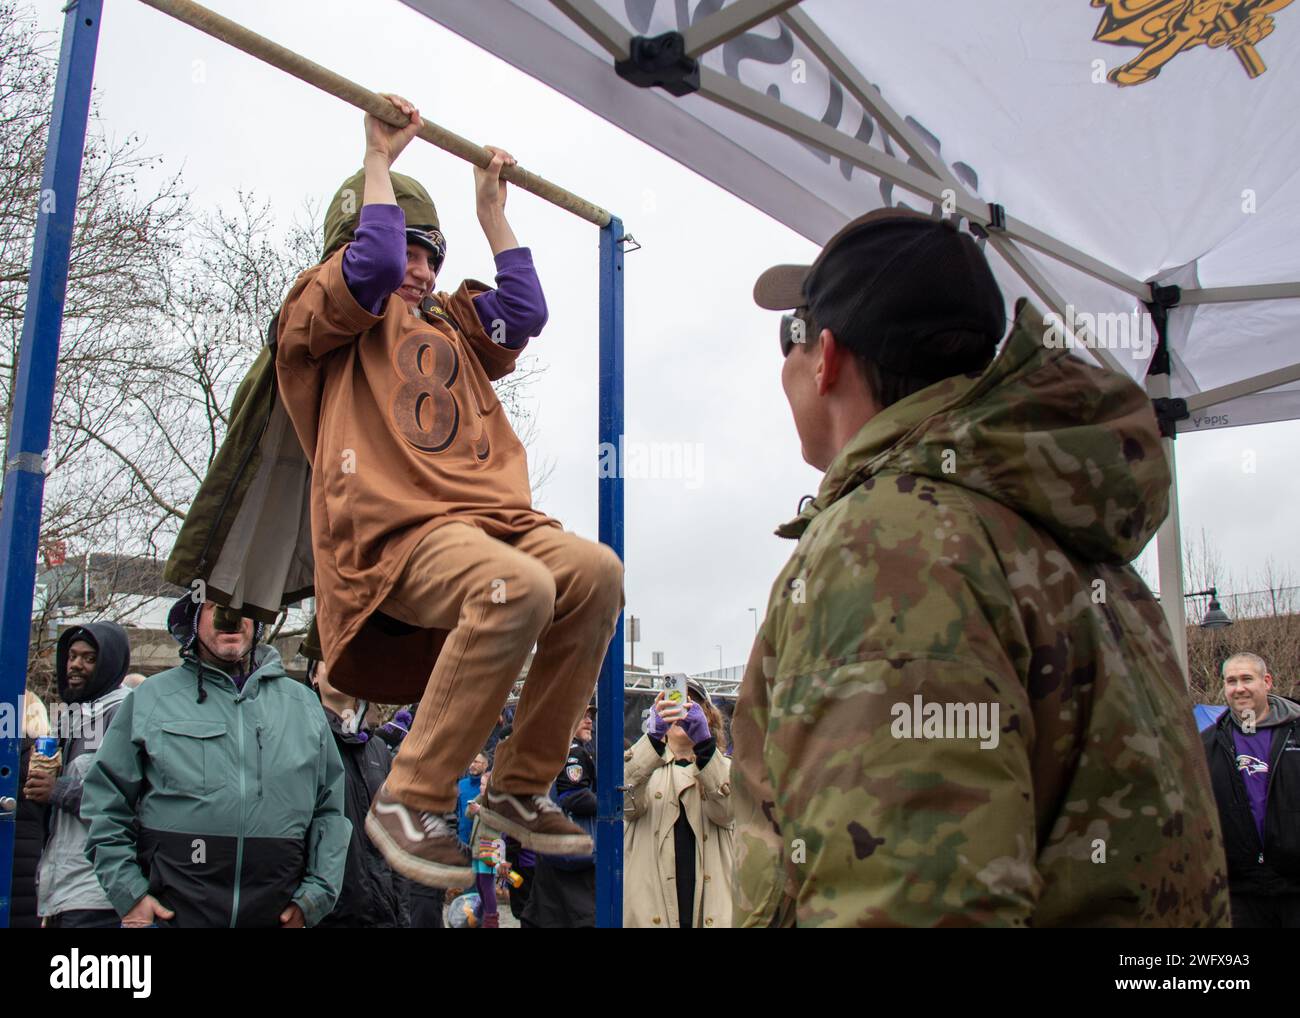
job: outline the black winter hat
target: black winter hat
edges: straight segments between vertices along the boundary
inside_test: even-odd
[[[130,670],[130,651],[128,634],[120,624],[105,621],[70,627],[59,636],[56,646],[56,678],[60,699],[64,702],[92,702],[118,686]],[[85,687],[78,694],[70,692],[67,681],[67,664],[71,644],[82,640],[95,648],[97,657],[95,670]]]

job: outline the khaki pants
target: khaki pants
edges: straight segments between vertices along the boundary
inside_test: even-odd
[[[623,564],[609,548],[550,526],[541,526],[504,542],[467,523],[455,522],[437,527],[414,548],[405,571],[380,610],[411,625],[451,631],[434,667],[413,724],[395,760],[387,785],[391,794],[410,807],[445,813],[456,806],[455,784],[484,745],[533,646],[537,646],[509,738],[498,744],[493,769],[493,788],[516,794],[545,794],[564,765],[573,730],[596,685],[603,658],[622,607]]]

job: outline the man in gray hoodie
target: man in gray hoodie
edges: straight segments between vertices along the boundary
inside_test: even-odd
[[[130,692],[121,683],[130,668],[129,642],[125,629],[113,622],[99,622],[70,628],[60,636],[56,651],[56,678],[62,704],[54,727],[62,752],[62,774],[32,769],[23,790],[26,798],[51,805],[50,834],[42,856],[38,876],[38,911],[46,926],[70,928],[118,927],[121,923],[83,851],[91,819],[81,815],[83,783],[115,712]]]

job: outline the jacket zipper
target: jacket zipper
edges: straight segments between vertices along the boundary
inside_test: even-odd
[[[1270,770],[1268,783],[1266,787],[1265,808],[1265,832],[1267,832],[1268,814],[1268,802],[1272,793],[1272,788],[1285,745],[1290,741],[1294,727],[1294,722],[1286,727],[1285,731],[1279,726],[1274,732],[1273,740],[1274,744],[1271,748]],[[1258,857],[1258,863],[1264,863],[1264,853],[1261,846],[1261,851]]]
[[[259,724],[256,728],[256,738],[258,750],[257,765],[257,796],[259,800],[263,798],[263,742],[262,738],[263,726]]]
[[[237,694],[235,700],[237,725],[239,734],[238,741],[239,758],[238,763],[240,794],[239,829],[237,841],[232,908],[230,927],[235,928],[238,916],[242,870],[242,858],[244,847],[246,801],[246,770],[243,765],[245,740],[244,727],[240,710],[243,700],[242,694]]]

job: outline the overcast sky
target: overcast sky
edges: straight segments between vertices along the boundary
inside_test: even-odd
[[[620,215],[642,247],[626,261],[626,410],[629,442],[674,444],[684,455],[682,477],[626,481],[626,610],[642,619],[637,664],[662,649],[668,670],[701,671],[744,662],[773,579],[794,547],[771,533],[818,484],[819,474],[803,463],[780,383],[776,315],[756,309],[749,295],[756,275],[771,263],[810,260],[817,250],[803,238],[584,109],[393,0],[276,0],[211,0],[207,5],[369,88],[405,95],[430,119],[475,141],[509,148],[522,165]],[[307,197],[324,203],[362,160],[362,113],[138,3],[106,4],[95,81],[103,119],[116,136],[139,132],[169,170],[180,169],[198,207],[230,205],[238,188],[270,200],[288,223]],[[515,190],[507,210],[521,243],[532,248],[550,308],[550,324],[528,349],[545,369],[532,388],[539,433],[529,455],[555,465],[539,506],[579,534],[596,538],[597,310],[598,230],[530,195]],[[1187,435],[1177,442],[1184,534],[1206,532],[1240,582],[1271,556],[1300,575],[1294,520],[1300,489],[1293,453],[1300,445],[1300,424],[1294,422]],[[470,166],[416,140],[394,167],[425,182],[438,206],[450,249],[439,286],[451,289],[463,277],[491,278],[492,258],[474,215]],[[56,4],[44,3],[41,23],[60,28]]]

